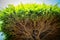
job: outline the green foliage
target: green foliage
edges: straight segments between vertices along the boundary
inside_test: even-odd
[[[9,6],[4,9],[0,11],[0,28],[3,33],[4,31],[4,33],[6,36],[5,40],[12,40],[8,38],[12,37],[11,33],[12,34],[10,31],[11,30],[11,26],[14,26],[15,21],[17,20],[19,22],[21,20],[27,19],[27,18],[32,20],[35,21],[33,20],[38,20],[40,18],[45,17],[45,19],[47,19],[51,17],[54,17],[55,16],[60,18],[60,8],[58,6],[54,5],[55,6],[50,5],[40,4],[20,4],[17,6],[11,5],[7,5]]]

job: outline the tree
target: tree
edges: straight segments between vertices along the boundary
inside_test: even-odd
[[[43,4],[42,5],[40,4],[21,4],[17,6],[10,5],[6,8],[0,11],[0,21],[2,21],[1,26],[0,25],[1,29],[1,30],[5,35],[5,39],[3,40],[51,40],[52,38],[52,40],[56,38],[56,36],[57,38],[60,32],[59,33],[60,28],[59,30],[60,26],[60,8],[56,6],[47,5]],[[56,39],[58,40],[58,38]],[[54,34],[56,35],[53,35]]]

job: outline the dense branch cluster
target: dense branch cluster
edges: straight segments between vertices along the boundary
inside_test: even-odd
[[[59,40],[60,36],[60,31],[59,33],[60,27],[60,8],[55,5],[55,6],[48,5],[42,4],[24,4],[26,5],[21,4],[17,6],[9,5],[10,6],[0,11],[0,21],[2,21],[2,25],[1,23],[2,27],[1,25],[1,30],[5,35],[5,40]]]

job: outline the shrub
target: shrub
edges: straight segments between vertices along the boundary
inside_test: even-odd
[[[59,33],[60,23],[60,9],[57,5],[51,6],[53,5],[38,4],[20,4],[17,6],[11,5],[7,5],[9,6],[4,9],[0,11],[0,21],[2,22],[0,27],[2,32],[5,34],[5,39],[3,40],[41,40],[39,39],[44,40],[52,40],[50,39],[54,40],[53,39],[55,40],[57,36],[57,40],[59,37],[57,35],[59,35],[60,31]],[[53,35],[54,33],[55,35]]]

